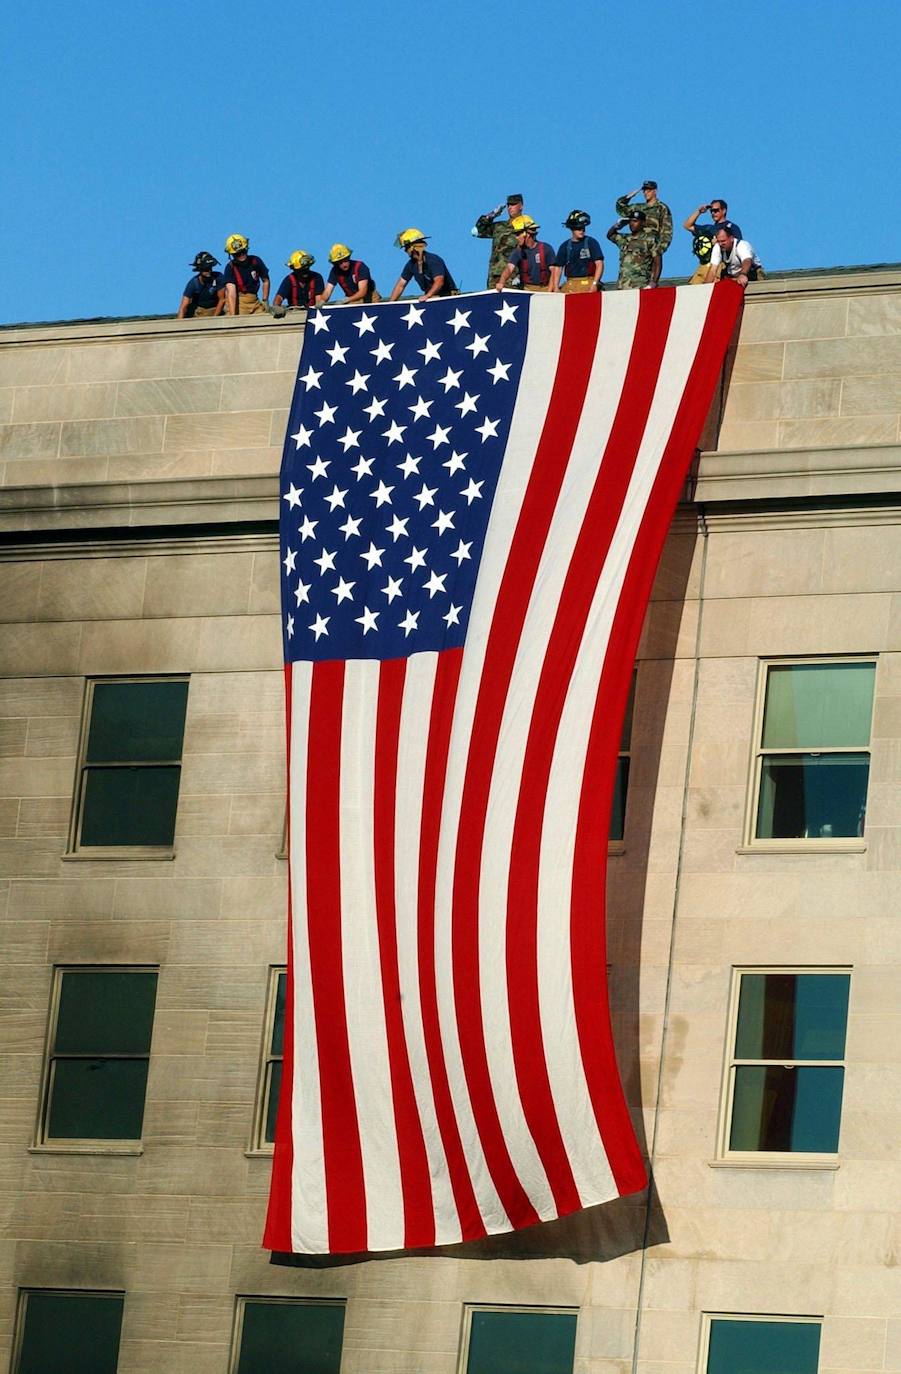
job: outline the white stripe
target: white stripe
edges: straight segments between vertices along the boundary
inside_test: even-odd
[[[292,905],[294,1018],[292,1118],[293,1158],[291,1199],[292,1251],[320,1253],[329,1251],[317,1040],[313,1004],[306,892],[306,822],[307,748],[313,664],[309,662],[297,662],[292,665],[290,767],[290,874]]]
[[[380,666],[377,660],[350,660],[345,667],[340,760],[340,861],[342,950],[345,1008],[351,1068],[360,1135],[367,1213],[367,1247],[373,1250],[392,1248],[404,1234],[404,1215],[382,984],[374,873],[374,767],[377,704]]]

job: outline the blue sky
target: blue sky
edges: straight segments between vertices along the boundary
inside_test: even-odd
[[[6,142],[5,249],[17,266],[3,295],[0,322],[175,312],[194,252],[208,248],[222,259],[226,234],[241,231],[270,266],[275,291],[288,252],[304,246],[323,264],[332,241],[345,241],[370,264],[380,288],[389,289],[403,263],[393,235],[411,223],[424,229],[465,290],[483,287],[487,249],[469,235],[476,215],[519,189],[552,244],[566,236],[560,223],[574,206],[590,210],[599,239],[613,221],[615,197],[652,176],[679,223],[699,203],[721,195],[770,269],[899,260],[897,52],[901,38],[901,6],[869,0],[746,4],[582,3],[563,9],[536,0],[393,4],[378,0],[288,6],[267,0],[251,5],[135,0],[37,0],[11,7],[4,21],[4,81],[0,102]],[[690,236],[678,228],[663,270],[674,275],[691,271]]]

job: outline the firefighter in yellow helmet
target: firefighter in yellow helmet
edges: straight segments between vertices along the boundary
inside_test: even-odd
[[[427,237],[417,228],[411,227],[399,232],[394,244],[408,254],[408,260],[392,290],[389,300],[394,301],[400,298],[409,282],[414,278],[421,293],[418,299],[425,300],[457,294],[457,287],[443,259],[439,255],[426,251]]]
[[[247,237],[241,234],[232,234],[226,239],[225,248],[230,260],[224,271],[227,312],[230,316],[263,313],[267,310],[270,285],[268,268],[260,258],[248,253],[249,243]]]
[[[279,286],[273,302],[274,312],[285,306],[292,308],[311,308],[319,304],[325,289],[323,278],[320,273],[310,271],[316,259],[304,250],[298,250],[291,254],[285,265],[291,269]]]
[[[329,261],[332,265],[326,281],[324,292],[320,304],[327,304],[336,286],[340,286],[344,294],[343,304],[360,303],[369,303],[381,300],[368,266],[360,260],[352,259],[350,246],[339,243],[334,243],[329,253]]]
[[[530,215],[519,215],[510,222],[516,238],[516,246],[508,257],[507,263],[496,285],[496,290],[501,291],[507,284],[518,270],[521,288],[533,292],[555,292],[559,290],[560,271],[552,245],[537,238],[540,227]]]

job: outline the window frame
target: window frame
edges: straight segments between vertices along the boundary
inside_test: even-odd
[[[849,754],[866,754],[872,764],[873,721],[876,702],[876,681],[879,657],[878,653],[779,656],[759,659],[752,731],[747,805],[741,852],[807,853],[812,852],[864,852],[867,846],[865,827],[863,836],[766,838],[756,836],[757,821],[764,759],[772,755]],[[863,663],[871,665],[874,670],[874,687],[870,718],[869,740],[866,746],[830,746],[817,750],[810,747],[765,749],[763,745],[763,730],[769,672],[771,668],[815,665],[824,666]]]
[[[713,1321],[758,1322],[794,1324],[817,1325],[821,1328],[821,1349],[824,1315],[792,1314],[713,1312],[702,1312],[697,1374],[708,1374],[708,1364],[711,1329]],[[818,1371],[820,1363],[818,1356]]]
[[[58,1059],[83,1058],[87,1056],[53,1052],[64,976],[68,973],[150,973],[159,975],[159,965],[81,964],[54,965],[53,969],[34,1139],[29,1152],[61,1154],[114,1154],[143,1155],[143,1135],[136,1138],[48,1137],[46,1133],[52,1097],[54,1061]],[[105,1054],[90,1057],[106,1059],[147,1059],[148,1075],[152,1052],[152,1032],[147,1054]],[[154,1005],[154,1027],[156,1019],[156,1005]]]
[[[265,1141],[265,1127],[270,1099],[273,1063],[284,1061],[284,1047],[281,1055],[274,1055],[271,1050],[279,979],[283,975],[287,980],[287,964],[276,965],[269,966],[265,1007],[258,1070],[251,1138],[246,1153],[250,1157],[271,1157],[274,1150],[274,1142]]]
[[[228,1374],[237,1374],[240,1360],[245,1311],[248,1303],[256,1303],[277,1306],[319,1306],[340,1307],[345,1309],[345,1323],[346,1317],[347,1299],[342,1297],[333,1298],[304,1295],[300,1296],[272,1294],[236,1294],[232,1328],[232,1336],[228,1367]],[[341,1359],[343,1363],[344,1343],[342,1333],[342,1350]]]
[[[171,845],[122,845],[86,846],[81,843],[87,776],[90,769],[95,767],[118,768],[178,767],[179,772],[179,797],[181,789],[181,774],[184,752],[184,735],[181,755],[178,759],[137,761],[131,760],[127,763],[105,762],[101,764],[89,764],[86,758],[89,738],[95,689],[98,685],[163,682],[190,682],[190,673],[163,674],[137,674],[105,675],[86,677],[73,789],[73,795],[66,851],[63,857],[70,860],[170,860],[175,858],[174,836]]]
[[[834,1169],[840,1166],[841,1152],[762,1151],[733,1151],[729,1146],[732,1122],[736,1067],[750,1065],[790,1067],[840,1067],[847,1073],[847,1018],[845,1056],[840,1060],[780,1060],[738,1059],[735,1054],[741,982],[744,975],[844,975],[853,978],[853,967],[846,965],[765,965],[732,966],[723,1075],[720,1096],[721,1105],[716,1144],[716,1164],[750,1168],[817,1168]],[[850,1014],[850,985],[849,981],[848,1018]]]
[[[623,749],[622,728],[619,739],[614,777],[614,794],[621,760],[626,760],[628,765],[626,784],[624,791],[622,837],[615,839],[610,837],[608,825],[607,855],[620,855],[625,853],[628,821],[629,785],[632,769],[634,728],[637,697],[639,663],[633,665],[623,718],[623,726],[628,715],[630,725],[628,747]],[[611,805],[611,824],[613,817]]]
[[[10,1374],[19,1374],[22,1351],[25,1335],[26,1318],[28,1298],[31,1294],[50,1295],[63,1298],[72,1297],[90,1297],[104,1299],[117,1299],[122,1302],[123,1322],[126,1293],[123,1289],[56,1288],[29,1285],[19,1287],[17,1297],[14,1330],[10,1363]],[[120,1324],[120,1338],[117,1359],[121,1351],[121,1333],[122,1329]]]
[[[577,1351],[579,1330],[580,1307],[566,1304],[550,1304],[490,1303],[464,1302],[456,1374],[468,1374],[468,1367],[471,1335],[472,1315],[477,1312],[518,1313],[535,1313],[551,1315],[574,1315],[576,1319],[576,1333],[573,1368],[578,1357]]]

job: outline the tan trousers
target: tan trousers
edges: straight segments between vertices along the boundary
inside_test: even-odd
[[[214,317],[216,314],[216,307],[196,307],[194,313],[194,318],[201,317]]]
[[[567,279],[562,289],[565,294],[587,293],[595,290],[593,277],[584,277]]]
[[[256,295],[249,293],[238,293],[237,302],[238,302],[237,315],[249,315],[259,313],[266,313],[266,308]]]

